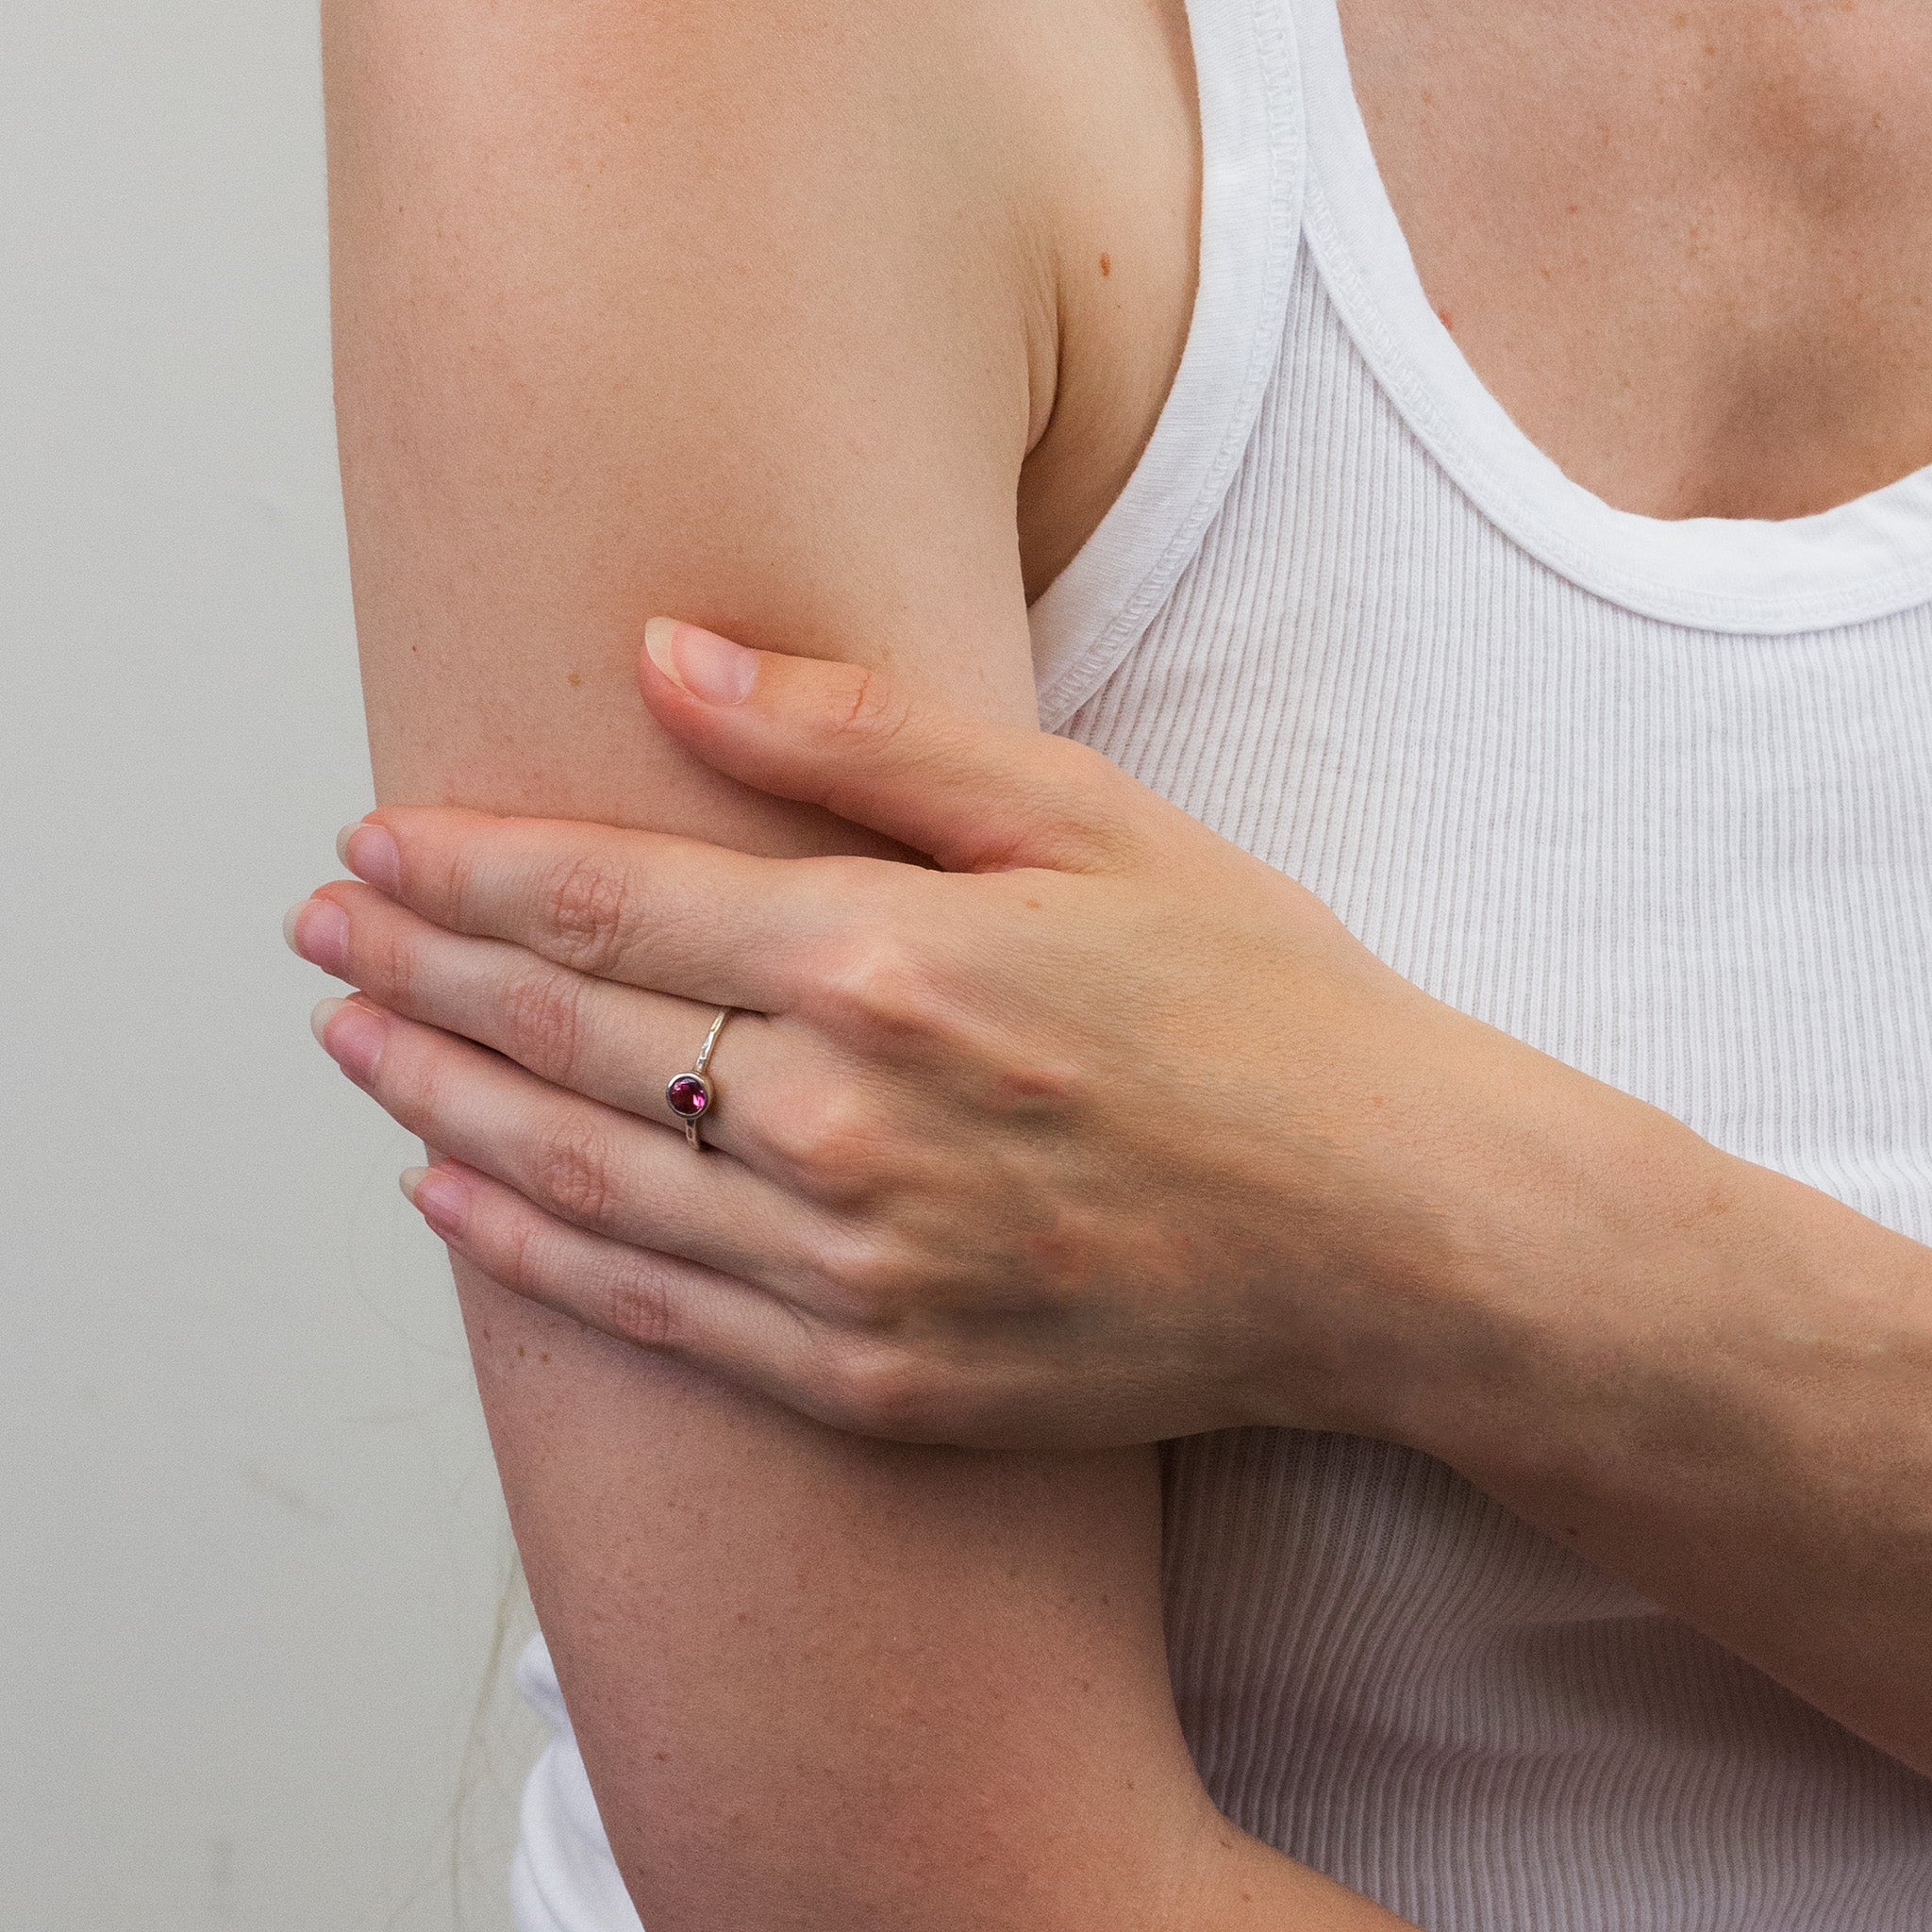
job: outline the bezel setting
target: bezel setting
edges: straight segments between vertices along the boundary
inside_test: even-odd
[[[710,1110],[714,1097],[709,1082],[702,1074],[688,1072],[675,1076],[666,1084],[665,1096],[666,1106],[681,1122],[691,1123],[700,1120]]]

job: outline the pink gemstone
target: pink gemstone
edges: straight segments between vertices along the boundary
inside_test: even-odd
[[[667,1103],[674,1111],[686,1119],[696,1119],[708,1109],[710,1097],[705,1081],[697,1074],[687,1074],[675,1077],[669,1084],[666,1091]]]

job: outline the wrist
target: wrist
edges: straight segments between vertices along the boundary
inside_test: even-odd
[[[1360,1357],[1360,1431],[1423,1450],[1466,1471],[1558,1456],[1565,1419],[1648,1363],[1654,1368],[1685,1352],[1700,1320],[1699,1296],[1722,1291],[1730,1257],[1718,1230],[1730,1224],[1748,1169],[1665,1113],[1473,1021],[1438,1074],[1438,1091],[1456,1095],[1454,1126],[1439,1138],[1424,1199],[1426,1238],[1399,1238],[1375,1276],[1382,1315]]]

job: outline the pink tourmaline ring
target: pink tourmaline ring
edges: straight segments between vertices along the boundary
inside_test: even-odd
[[[665,1090],[666,1104],[682,1124],[690,1145],[696,1151],[703,1148],[699,1125],[715,1106],[715,1094],[706,1072],[722,1027],[734,1009],[724,1007],[718,1011],[700,1047],[692,1069],[671,1079]]]

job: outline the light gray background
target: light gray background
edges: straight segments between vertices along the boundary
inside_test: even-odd
[[[0,14],[0,1925],[8,1932],[419,1932],[506,1926],[501,1867],[515,1779],[533,1740],[502,1679],[475,1724],[510,1552],[441,1255],[394,1190],[412,1149],[323,1058],[304,1023],[325,982],[280,946],[285,906],[334,871],[333,831],[369,804],[329,407],[322,139],[314,10],[301,0],[8,0]]]

